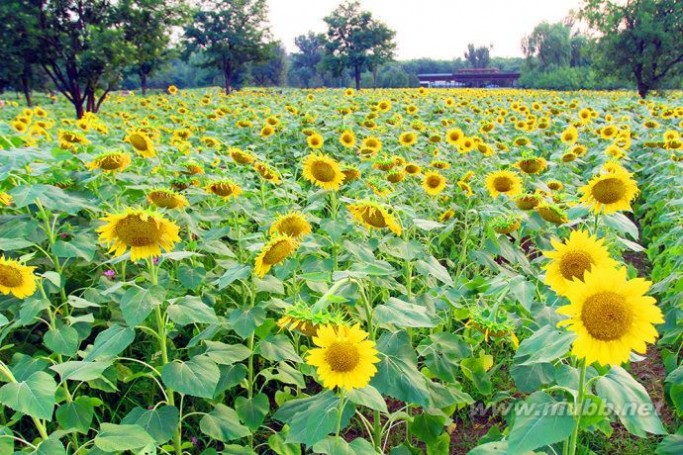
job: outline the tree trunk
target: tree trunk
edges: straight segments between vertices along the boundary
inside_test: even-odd
[[[361,69],[359,65],[355,65],[357,66],[354,66],[354,76],[355,80],[356,90],[360,90],[361,88],[361,73],[360,69]]]
[[[76,100],[71,103],[74,105],[76,111],[76,115],[77,119],[81,119],[84,115],[85,111],[84,113],[83,103]]]
[[[376,89],[377,87],[377,77],[378,69],[377,67],[373,67],[372,71],[373,89]]]
[[[642,99],[645,99],[650,89],[643,81],[639,80],[637,82],[637,87],[638,93]]]
[[[146,96],[147,88],[147,74],[143,73],[145,72],[140,72],[139,75],[140,78],[142,95],[145,96]]]
[[[22,88],[26,102],[28,107],[32,107],[31,91],[28,77],[24,74],[21,79],[22,84]]]
[[[232,76],[232,68],[230,63],[226,62],[224,66],[224,86],[225,94],[228,95],[232,92],[231,82]]]

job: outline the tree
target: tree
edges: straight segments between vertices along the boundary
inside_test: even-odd
[[[31,94],[31,87],[34,77],[34,67],[37,62],[38,43],[36,29],[36,20],[30,9],[23,8],[23,2],[16,0],[3,0],[0,4],[0,55],[0,90],[4,86],[21,87],[28,106],[32,105]]]
[[[287,53],[280,41],[269,43],[268,48],[269,58],[263,62],[255,64],[251,67],[250,72],[253,79],[256,84],[262,86],[281,86],[285,84],[287,69]]]
[[[267,39],[269,35],[269,30],[267,22],[267,7],[266,0],[214,0],[203,2],[200,10],[196,11],[191,24],[185,29],[186,53],[199,52],[204,58],[202,66],[216,66],[223,72],[225,93],[230,94],[232,90],[232,80],[237,71],[249,62],[261,61],[267,57]]]
[[[311,80],[317,73],[317,68],[323,57],[323,40],[321,36],[310,31],[306,34],[297,36],[294,41],[299,50],[297,53],[293,53],[291,57],[292,71],[302,82],[305,88],[309,88]]]
[[[683,47],[680,42],[683,35],[683,6],[680,0],[628,0],[618,3],[607,0],[585,0],[580,12],[581,17],[587,21],[588,25],[601,34],[597,41],[598,56],[597,63],[604,73],[624,76],[636,81],[638,94],[644,99],[650,90],[657,88],[673,73],[673,69],[680,66],[683,61]]]
[[[131,63],[139,77],[143,95],[146,94],[148,77],[173,56],[168,47],[172,27],[182,25],[186,15],[186,9],[183,0],[121,0],[120,5],[125,38],[132,48]]]
[[[394,41],[395,32],[379,21],[373,18],[371,13],[367,11],[361,11],[359,2],[348,0],[342,4],[324,19],[328,27],[325,43],[326,55],[325,54],[326,67],[331,69],[336,73],[340,74],[343,68],[352,68],[357,90],[361,89],[361,73],[365,67],[372,70],[392,58],[396,45]]]
[[[469,42],[468,48],[464,55],[465,58],[469,63],[472,68],[487,68],[490,63],[490,51],[491,47],[483,46],[477,47],[473,44]]]
[[[551,24],[547,22],[542,22],[535,27],[532,33],[523,39],[522,44],[522,48],[530,66],[538,66],[540,70],[544,71],[561,67],[568,66],[571,60],[572,52],[570,29],[565,24],[559,23]]]

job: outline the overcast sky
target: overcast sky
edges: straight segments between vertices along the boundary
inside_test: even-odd
[[[543,21],[555,22],[560,21],[572,10],[580,6],[581,0],[361,0],[361,6],[396,31],[397,52],[395,58],[402,60],[423,57],[439,59],[450,59],[462,57],[469,42],[479,45],[493,45],[491,56],[508,57],[522,56],[520,44],[523,37],[532,31],[535,25]],[[309,31],[324,32],[326,28],[322,18],[332,12],[342,0],[269,0],[271,30],[275,38],[281,40],[288,51],[295,52],[294,37]]]

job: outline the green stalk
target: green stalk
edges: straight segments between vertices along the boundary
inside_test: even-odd
[[[345,402],[345,389],[342,388],[340,391],[338,413],[337,420],[335,436],[337,440],[340,438],[341,424]]]
[[[571,455],[575,455],[576,451],[581,419],[583,410],[583,406],[585,395],[585,380],[587,367],[585,359],[580,360],[580,371],[579,382],[578,395],[574,412],[574,416],[575,422],[573,431],[570,440],[568,454]]]

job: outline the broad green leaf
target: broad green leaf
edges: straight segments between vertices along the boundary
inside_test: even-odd
[[[62,430],[74,430],[84,434],[88,433],[94,414],[94,408],[91,398],[82,396],[70,402],[64,403],[56,409],[56,419]]]
[[[236,412],[231,408],[222,404],[217,404],[213,411],[205,415],[200,422],[200,428],[203,433],[212,438],[223,442],[227,442],[245,437],[251,434],[250,430],[239,422],[239,418]]]
[[[380,324],[386,326],[394,326],[402,328],[423,328],[436,327],[438,320],[427,307],[410,303],[391,297],[386,304],[376,306],[372,317]]]
[[[214,324],[219,322],[214,309],[203,302],[200,297],[192,296],[185,296],[185,297],[168,306],[167,310],[168,318],[180,326],[192,324]]]
[[[216,363],[222,365],[231,365],[237,362],[240,362],[246,359],[250,356],[251,352],[247,347],[241,344],[235,344],[231,345],[216,341],[205,341],[207,348],[205,354]]]
[[[128,424],[118,425],[107,423],[102,423],[100,431],[94,441],[96,447],[107,452],[120,452],[122,451],[140,449],[154,444],[155,442],[151,435],[144,430],[141,426]]]
[[[425,358],[425,363],[429,369],[435,376],[444,381],[451,382],[455,382],[458,374],[458,362],[464,358],[468,357],[472,354],[470,346],[465,342],[461,336],[447,332],[441,332],[425,337],[417,348],[418,353]]]
[[[53,436],[45,440],[40,443],[35,451],[31,452],[31,455],[67,455],[67,453],[62,442],[55,436]]]
[[[134,408],[131,412],[122,419],[121,424],[129,424],[138,425],[144,429],[158,444],[162,444],[170,440],[174,435],[179,422],[179,412],[177,408],[173,406],[161,406],[155,409],[150,409],[146,410],[139,407]]]
[[[445,428],[446,417],[442,414],[435,414],[427,412],[423,412],[414,417],[413,421],[410,424],[411,433],[415,435],[420,440],[430,445],[436,444],[440,435],[444,432]]]
[[[423,275],[431,276],[448,286],[453,286],[453,281],[448,271],[437,259],[432,256],[428,256],[425,260],[419,260],[415,262],[416,271]]]
[[[214,396],[215,399],[222,393],[234,387],[242,382],[247,377],[247,369],[245,365],[241,364],[236,364],[232,365],[219,365],[220,377]]]
[[[520,454],[565,440],[571,435],[575,421],[566,402],[557,401],[547,393],[538,391],[526,398],[523,405],[516,408],[514,425],[510,431],[508,453]]]
[[[104,360],[109,360],[118,355],[130,345],[135,338],[135,331],[131,328],[121,326],[116,324],[98,334],[91,348],[87,349],[83,361]]]
[[[356,405],[361,405],[380,412],[386,413],[388,412],[386,402],[380,393],[372,386],[369,385],[361,389],[351,389],[348,393],[348,399]]]
[[[182,394],[203,398],[212,398],[220,379],[220,371],[217,365],[209,357],[202,355],[194,357],[187,362],[175,361],[164,366],[162,370],[162,379],[165,385]]]
[[[547,325],[536,331],[531,337],[524,339],[518,349],[514,358],[515,362],[521,365],[529,365],[535,363],[545,363],[552,362],[561,357],[565,356],[576,336],[571,332],[558,330],[548,325]]]
[[[245,339],[251,335],[257,327],[264,323],[266,318],[266,313],[264,309],[260,307],[248,307],[244,307],[235,309],[230,313],[229,322],[232,328],[241,338]]]
[[[51,329],[45,333],[43,341],[45,345],[55,353],[68,356],[74,355],[78,349],[79,341],[79,333],[71,326],[64,325],[56,329]]]
[[[683,434],[672,434],[664,437],[660,444],[658,445],[655,453],[658,455],[680,455],[683,451]]]
[[[302,362],[303,360],[297,355],[289,338],[281,333],[277,335],[270,335],[266,338],[258,342],[255,351],[263,357],[272,361],[282,361],[287,360],[297,362]]]
[[[0,453],[13,454],[14,452],[14,446],[15,446],[13,437],[14,435],[11,429],[4,426],[0,426]]]
[[[57,389],[57,385],[52,377],[48,374],[44,372],[38,371],[30,375],[26,380],[15,383],[8,383],[0,388],[0,403],[17,411],[33,417],[50,421],[52,420],[53,409],[55,404],[55,393]]]
[[[5,251],[10,251],[32,247],[35,243],[19,238],[0,238],[0,250]]]
[[[84,233],[80,233],[69,241],[58,239],[53,246],[53,251],[55,255],[61,258],[81,258],[87,261],[92,261],[97,250],[97,243],[95,237]]]
[[[93,362],[79,361],[69,361],[55,365],[49,368],[58,373],[61,378],[61,383],[67,380],[78,381],[90,381],[102,377],[103,372],[113,363],[110,361],[97,361]]]
[[[147,288],[142,288],[134,286],[126,290],[120,301],[120,309],[127,324],[132,327],[142,323],[156,307],[163,304],[166,296],[166,291],[162,286],[154,285]]]
[[[218,290],[222,290],[237,280],[244,279],[248,278],[251,274],[252,267],[248,266],[236,265],[229,269],[217,280],[213,284],[218,286]]]
[[[248,427],[252,431],[256,431],[263,422],[270,409],[269,397],[261,392],[250,399],[242,396],[236,398],[235,403],[235,409],[242,423]]]
[[[183,263],[178,269],[177,273],[177,277],[183,287],[188,290],[192,290],[197,289],[199,285],[203,283],[206,276],[206,270],[202,267],[191,267]]]

